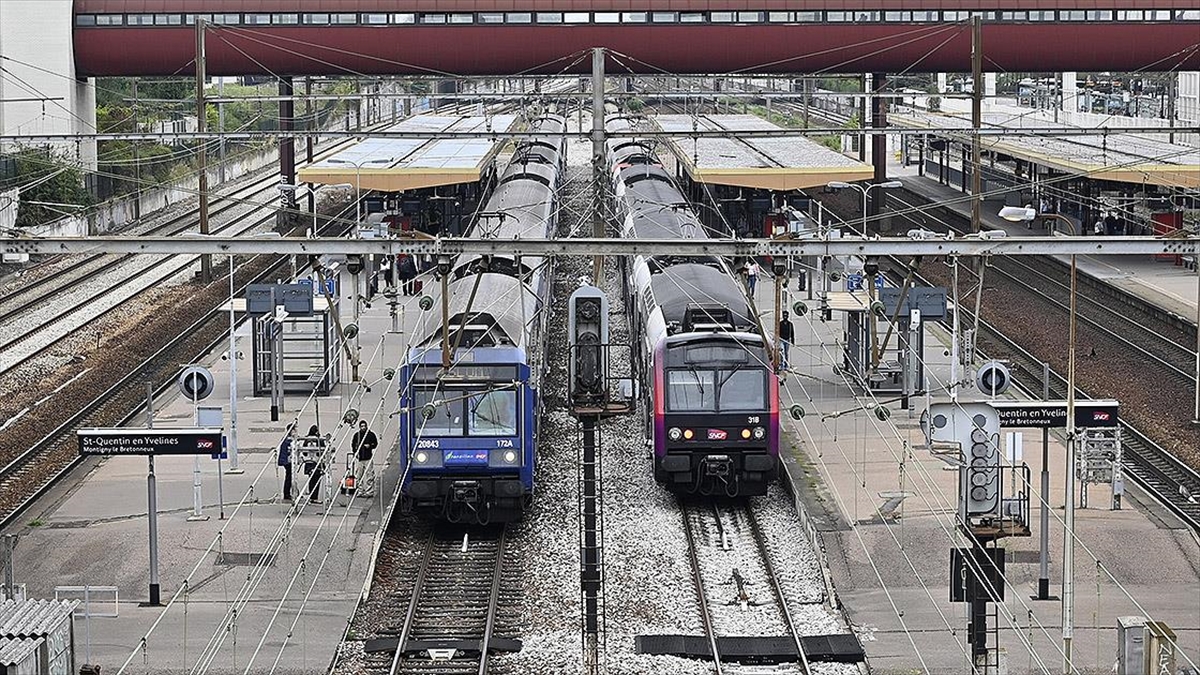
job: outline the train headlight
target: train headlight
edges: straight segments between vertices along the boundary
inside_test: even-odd
[[[429,457],[427,453],[423,451],[419,451],[415,453],[414,458],[415,463],[420,464],[424,464],[428,462]]]
[[[751,433],[750,429],[746,428],[741,431],[741,435],[742,439],[748,439],[751,437]]]
[[[672,427],[668,432],[668,436],[670,440],[674,441],[678,441],[682,436],[682,431],[676,427]]]
[[[691,429],[687,429],[683,431],[683,436],[686,440],[690,440],[693,438],[694,434],[692,430]]]
[[[517,459],[517,455],[515,451],[511,450],[507,450],[503,455],[505,463],[515,463]]]
[[[753,431],[753,435],[756,440],[762,440],[766,434],[766,430],[762,427],[756,427]]]

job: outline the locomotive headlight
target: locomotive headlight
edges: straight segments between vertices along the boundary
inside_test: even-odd
[[[751,437],[751,433],[750,429],[746,428],[741,431],[741,435],[742,439],[748,439]]]
[[[692,439],[694,435],[693,431],[690,429],[686,429],[683,433],[683,437],[688,440]]]
[[[761,440],[765,437],[766,433],[765,429],[762,427],[756,427],[753,431],[753,435],[756,440]]]
[[[678,441],[682,436],[682,432],[678,427],[674,427],[668,430],[668,435],[669,439],[673,441]]]
[[[517,455],[515,451],[509,450],[504,453],[504,459],[506,463],[515,463],[517,459]]]
[[[417,464],[425,464],[429,458],[427,453],[423,451],[419,451],[414,454],[414,459]]]

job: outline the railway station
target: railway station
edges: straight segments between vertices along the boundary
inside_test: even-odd
[[[231,0],[48,0],[0,5],[0,673],[28,675],[202,673],[641,675],[1200,675],[1200,12],[1183,0],[1032,7],[971,3],[749,5],[509,4]]]

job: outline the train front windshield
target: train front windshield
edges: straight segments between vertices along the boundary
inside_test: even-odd
[[[690,368],[667,370],[668,410],[672,412],[727,412],[764,410],[767,404],[766,372],[758,367],[735,366],[731,368],[708,369]]]
[[[459,389],[455,388],[418,387],[413,389],[412,406],[414,413],[414,433],[421,436],[432,437],[500,436],[516,436],[518,432],[518,395],[514,389],[480,388]]]

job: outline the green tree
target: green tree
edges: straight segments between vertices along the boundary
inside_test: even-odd
[[[44,224],[60,218],[64,213],[72,210],[69,205],[85,206],[92,202],[84,184],[82,171],[69,164],[62,155],[47,148],[28,148],[20,150],[11,156],[16,166],[15,178],[9,183],[22,188],[21,200],[16,223],[17,227],[28,227]]]

